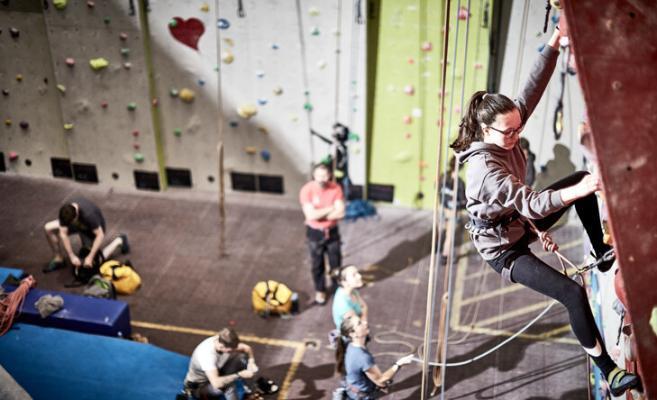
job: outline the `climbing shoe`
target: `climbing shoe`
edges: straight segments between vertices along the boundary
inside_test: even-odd
[[[65,263],[62,261],[52,260],[41,270],[45,273],[47,273],[52,272],[65,267]]]
[[[591,254],[597,259],[593,264],[593,267],[597,267],[600,272],[606,272],[611,269],[615,261],[615,253],[613,248],[610,248],[607,252],[600,256],[595,255]]]
[[[641,386],[641,381],[639,377],[620,368],[616,367],[615,369],[611,371],[607,377],[607,381],[609,385],[611,393],[614,397],[621,396],[626,390],[637,388]]]
[[[127,236],[127,235],[123,233],[118,236],[120,237],[122,241],[121,248],[121,252],[122,254],[126,254],[130,252],[130,248]]]

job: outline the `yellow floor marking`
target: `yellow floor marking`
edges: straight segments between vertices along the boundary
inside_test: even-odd
[[[288,398],[288,391],[294,378],[296,372],[305,352],[305,343],[297,341],[269,338],[265,338],[252,335],[240,335],[240,340],[245,342],[262,344],[272,346],[286,347],[295,349],[292,360],[280,389],[277,399],[284,400]],[[132,320],[131,325],[135,327],[173,332],[190,334],[204,336],[212,336],[216,334],[216,331],[163,324]]]
[[[548,301],[544,301],[532,304],[528,306],[517,308],[511,311],[485,319],[476,322],[476,327],[482,327],[502,321],[510,319],[524,314],[535,311],[540,310],[548,306],[552,301],[552,300]]]
[[[563,333],[571,332],[571,328],[570,324],[567,324],[560,327],[559,327],[547,332],[545,332],[542,334],[548,337],[559,335]]]
[[[512,285],[504,287],[500,289],[492,290],[480,295],[467,298],[461,301],[461,306],[467,305],[475,302],[487,299],[493,297],[501,296],[505,294],[510,293],[522,289],[526,289],[525,287],[519,284],[512,284]]]
[[[492,336],[512,336],[515,332],[480,327],[460,326],[450,328],[456,331],[463,332],[469,332]],[[555,338],[549,337],[546,333],[538,334],[528,334],[524,333],[517,336],[524,339],[541,341],[565,344],[569,344],[580,345],[576,339],[568,338]],[[552,336],[555,333],[551,333]]]

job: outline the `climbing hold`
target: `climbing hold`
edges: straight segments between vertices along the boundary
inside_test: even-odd
[[[327,64],[328,63],[324,60],[320,60],[319,62],[318,60],[317,66],[320,70],[325,68]]]
[[[340,36],[341,32],[336,28],[335,27],[332,31],[332,34],[335,36]],[[336,49],[336,53],[338,53],[341,51],[338,49]]]
[[[135,150],[139,150],[140,148],[140,144],[138,143],[133,143],[133,149]]]
[[[320,11],[315,7],[310,7],[308,11],[308,13],[309,15],[315,17],[313,16],[318,16],[320,15]]]
[[[53,0],[52,2],[54,7],[59,10],[62,10],[66,8],[68,0]]]
[[[272,42],[271,47],[273,50],[277,50],[279,49],[279,45],[275,43],[273,43]]]
[[[282,87],[278,86],[273,89],[273,94],[277,96],[280,96],[283,92],[283,91]]]
[[[179,93],[179,91],[177,89],[173,88],[171,88],[169,92],[170,96],[173,97],[178,97]]]
[[[460,114],[461,112],[461,107],[459,106],[455,106],[454,109],[454,113],[456,114]]]
[[[650,318],[649,323],[652,329],[653,333],[657,336],[657,306],[655,307],[653,307]]]
[[[198,42],[205,30],[203,22],[195,18],[191,18],[184,20],[179,17],[174,17],[172,21],[169,24],[169,30],[171,34],[176,40],[195,50],[198,50]]]
[[[16,79],[18,82],[22,82],[23,78],[23,75],[22,74],[18,74],[16,75]]]
[[[227,46],[232,47],[234,46],[234,41],[230,38],[224,38],[223,41]]]
[[[255,147],[251,146],[248,146],[244,148],[244,150],[247,154],[251,155],[255,155],[257,153],[257,149]]]
[[[57,88],[63,95],[66,91],[66,87],[64,85],[60,84],[56,85]]]
[[[8,154],[9,160],[12,161],[16,161],[18,158],[19,157],[17,152],[13,151],[10,151]]]
[[[121,48],[120,53],[121,51],[121,55],[125,57],[129,56],[130,52],[130,49],[128,48]]]
[[[26,121],[20,121],[19,125],[21,129],[26,130],[29,128],[29,123]]]
[[[95,6],[95,2],[93,1],[87,1],[87,3],[86,3],[88,8],[94,8]]]
[[[483,68],[483,64],[479,62],[476,62],[474,65],[475,70],[479,70]]]
[[[238,121],[230,121],[229,124],[230,127],[234,128],[238,127],[239,124]]]
[[[541,44],[537,49],[539,53],[541,53],[545,47],[545,44]]]
[[[129,111],[133,111],[136,110],[137,106],[138,105],[134,102],[130,102],[129,104],[128,102],[127,108]]]
[[[230,23],[227,19],[223,18],[219,18],[217,22],[217,27],[220,29],[225,30],[229,28],[230,27]]]
[[[260,152],[260,155],[263,160],[267,162],[270,161],[271,157],[271,153],[267,150],[265,149]]]
[[[125,41],[128,39],[128,34],[124,32],[121,32],[119,36],[120,40]]]
[[[106,101],[102,101],[104,102],[101,102],[101,106],[104,110],[105,109],[108,107],[108,103]]]
[[[205,81],[202,79],[200,79],[197,81],[199,86],[203,86],[205,85]]]
[[[63,128],[67,131],[69,131],[73,129],[74,128],[74,124],[70,123],[65,123],[63,126]]]
[[[200,8],[201,11],[204,12],[209,12],[210,8],[208,4],[207,3],[203,3]]]
[[[356,142],[360,141],[360,137],[357,133],[353,132],[350,132],[348,136],[348,140]]]
[[[105,59],[101,57],[102,58],[99,58],[91,59],[89,63],[92,69],[96,71],[100,70],[107,67],[110,63]]]
[[[255,73],[258,78],[263,78],[265,75],[264,71],[260,70],[257,70],[256,73]]]
[[[20,32],[17,28],[11,27],[9,30],[11,37],[15,39],[19,38],[20,34]]]
[[[404,87],[404,91],[407,95],[411,96],[414,95],[415,91],[415,89],[413,85],[407,85]]]
[[[407,63],[411,65],[415,63],[415,62],[414,58],[410,57],[409,59],[408,57]]]
[[[422,159],[419,163],[419,167],[422,169],[424,169],[428,167],[428,165],[427,161],[423,160]]]
[[[151,103],[153,107],[157,107],[159,104],[159,102],[157,98],[153,98],[151,102]]]
[[[320,31],[318,27],[316,26],[314,26],[311,30],[311,35],[314,36],[318,36],[320,35]]]
[[[406,132],[404,135],[405,139],[411,139],[412,135],[410,132]]]
[[[10,92],[7,89],[3,89],[2,92],[3,95],[5,96],[9,96]]]
[[[190,89],[186,88],[182,88],[179,94],[179,97],[183,102],[190,103],[195,99],[195,92]]]
[[[413,122],[412,117],[409,115],[407,115],[403,117],[403,120],[404,124],[409,125]]]
[[[7,126],[11,126],[12,124],[12,120],[8,118],[4,120],[5,125]]]
[[[468,8],[462,5],[458,12],[458,19],[462,20],[466,20],[469,18],[470,14]]]
[[[422,109],[418,108],[414,108],[411,113],[413,117],[417,118],[421,118],[422,116]]]
[[[257,114],[257,109],[255,105],[251,104],[246,104],[239,107],[238,106],[237,112],[239,116],[245,119],[249,119]]]
[[[70,67],[73,67],[75,64],[75,59],[73,58],[66,58],[65,61],[66,65]]]
[[[173,132],[174,136],[179,137],[181,137],[182,133],[182,129],[178,128],[175,128]]]
[[[261,98],[257,99],[257,101],[258,105],[263,106],[267,104],[268,100],[264,98]]]
[[[103,20],[106,25],[110,24],[111,20],[112,19],[108,16],[105,16]]]
[[[234,60],[234,56],[232,52],[228,50],[224,51],[223,50],[221,57],[222,62],[226,64],[231,64]]]
[[[405,163],[411,160],[412,156],[408,151],[401,151],[393,157],[393,160],[400,163]]]
[[[136,162],[141,163],[144,161],[144,155],[142,153],[138,152],[137,152],[135,153],[134,153],[133,157]]]
[[[432,50],[432,42],[428,41],[426,41],[422,43],[421,48],[422,51],[428,52]]]
[[[140,133],[139,130],[133,130],[132,134],[133,136],[134,137],[138,137]]]
[[[310,102],[306,102],[303,107],[306,111],[311,111],[313,110],[313,106]]]
[[[131,62],[126,62],[124,63],[123,64],[123,68],[127,70],[131,69],[132,65]]]
[[[257,129],[260,133],[264,134],[268,134],[268,129],[265,127],[261,125],[257,127]]]

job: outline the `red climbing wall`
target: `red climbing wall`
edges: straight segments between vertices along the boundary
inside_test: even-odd
[[[564,3],[579,73],[595,142],[595,147],[605,188],[606,201],[621,271],[627,291],[628,303],[638,341],[638,355],[645,389],[649,398],[657,398],[657,333],[649,324],[653,308],[657,306],[657,223],[657,174],[655,170],[657,111],[657,44],[656,40],[657,18],[653,0],[614,1],[578,0]]]

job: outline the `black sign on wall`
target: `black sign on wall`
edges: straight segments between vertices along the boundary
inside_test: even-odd
[[[84,182],[89,183],[99,183],[98,178],[96,166],[93,164],[87,164],[73,163],[73,174],[76,181]]]
[[[186,187],[191,188],[192,186],[191,171],[188,169],[166,168],[166,172],[167,182],[169,186],[174,187]]]
[[[136,170],[134,172],[135,185],[137,189],[146,190],[160,191],[159,178],[157,172],[153,172]]]
[[[70,160],[65,158],[51,158],[51,163],[52,173],[54,177],[66,178],[71,179],[73,178],[73,172]]]

